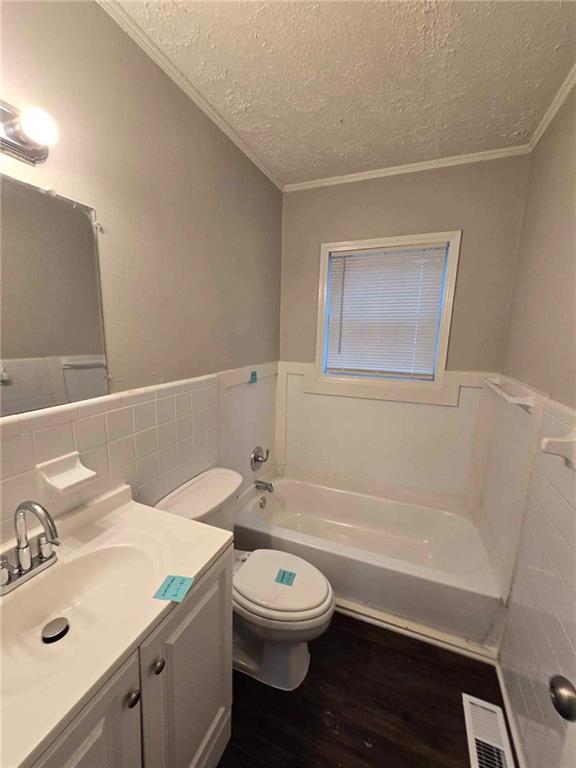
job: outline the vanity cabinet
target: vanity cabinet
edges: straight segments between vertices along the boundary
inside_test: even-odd
[[[231,546],[188,593],[185,599],[142,641],[140,646],[84,707],[61,734],[33,764],[32,768],[214,768],[229,738],[232,697],[232,572],[233,554]]]
[[[56,740],[34,764],[33,768],[107,768],[134,768],[142,764],[141,735],[141,702],[139,698],[140,685],[138,652],[135,652],[111,678]]]
[[[228,565],[202,579],[182,606],[171,614],[142,644],[139,651],[142,695],[143,757],[144,768],[211,768],[219,757],[230,735],[230,716],[232,701],[232,565],[230,557]]]

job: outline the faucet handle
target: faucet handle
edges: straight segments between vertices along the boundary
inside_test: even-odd
[[[11,575],[10,571],[4,559],[0,560],[0,586],[4,586],[10,581]]]
[[[261,446],[257,446],[253,451],[250,458],[250,464],[252,471],[256,472],[268,459],[270,452],[268,448],[265,452]]]
[[[5,586],[17,572],[17,569],[13,567],[7,557],[3,555],[0,555],[0,585]]]
[[[45,560],[49,558],[53,555],[53,545],[60,546],[61,542],[57,539],[48,539],[46,535],[43,534],[38,537],[38,553],[41,560]]]

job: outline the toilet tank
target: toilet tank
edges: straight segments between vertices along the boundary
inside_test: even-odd
[[[176,489],[157,503],[156,507],[165,511],[231,531],[234,527],[235,507],[236,494],[242,484],[243,478],[239,473],[232,470],[216,467],[201,474]]]

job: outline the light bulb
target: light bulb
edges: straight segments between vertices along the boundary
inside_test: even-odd
[[[50,146],[56,142],[58,135],[58,130],[56,124],[49,114],[37,107],[28,107],[21,112],[19,120],[20,129],[27,139],[40,146]]]

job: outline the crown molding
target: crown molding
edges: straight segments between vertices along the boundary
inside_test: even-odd
[[[290,192],[368,180],[379,178],[442,168],[527,154],[531,151],[528,144],[517,146],[432,160],[351,174],[284,185],[283,192]]]
[[[96,0],[103,9],[181,89],[196,105],[248,158],[278,189],[282,190],[282,184],[276,179],[272,173],[228,122],[172,63],[156,44],[146,35],[116,0]]]
[[[576,83],[576,65],[575,63],[561,86],[531,138],[529,146],[531,152],[533,150],[559,110],[567,98]]]
[[[534,149],[570,93],[576,82],[576,63],[562,84],[531,138],[527,144],[506,148],[445,158],[417,163],[385,168],[377,170],[326,178],[304,182],[284,185],[283,192],[297,191],[366,180],[447,167],[526,154],[530,154]]]

